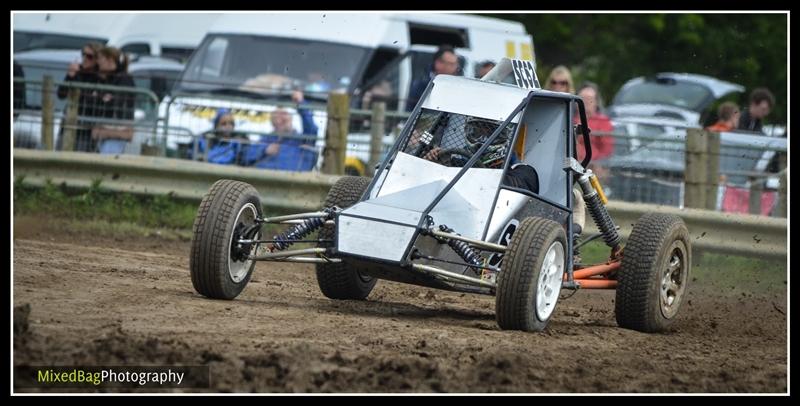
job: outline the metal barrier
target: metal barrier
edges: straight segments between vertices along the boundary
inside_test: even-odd
[[[25,184],[42,185],[48,179],[57,184],[64,183],[71,187],[88,188],[96,178],[101,180],[100,187],[113,191],[157,195],[173,195],[180,198],[199,200],[217,179],[236,179],[253,184],[260,193],[265,206],[282,210],[315,210],[320,207],[328,191],[339,177],[313,173],[293,173],[226,166],[156,157],[140,157],[128,155],[104,156],[82,153],[42,151],[15,149],[14,154],[14,177],[23,176]],[[694,246],[699,250],[750,256],[782,259],[787,255],[787,220],[692,209],[686,209],[611,201],[608,207],[623,236],[627,236],[636,220],[647,211],[673,213],[682,217],[687,224]],[[595,229],[589,220],[586,233]]]
[[[687,225],[693,248],[698,251],[704,251],[742,256],[786,260],[788,231],[786,219],[772,218],[744,214],[724,213],[706,210],[686,208],[680,209],[672,207],[615,201],[609,201],[608,209],[616,225],[620,226],[620,232],[626,239],[630,234],[633,226],[640,216],[647,212],[655,212],[679,215]],[[586,232],[594,234],[597,230],[592,221],[587,220]]]
[[[93,181],[100,180],[102,188],[117,192],[154,195],[171,195],[178,198],[199,201],[214,182],[220,179],[234,179],[250,183],[260,192],[264,206],[281,210],[316,210],[321,206],[328,191],[339,177],[310,173],[296,173],[227,166],[157,157],[147,157],[128,155],[107,156],[76,152],[41,151],[17,149],[14,153],[14,177],[24,176],[24,182],[34,185],[43,185],[48,179],[54,183],[79,188],[89,188]]]

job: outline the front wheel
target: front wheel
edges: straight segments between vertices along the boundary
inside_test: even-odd
[[[498,279],[496,305],[496,318],[501,329],[531,331],[540,331],[544,330],[553,314],[559,297],[566,265],[566,253],[567,241],[565,232],[559,224],[551,220],[537,217],[523,219],[513,235],[502,263]]]
[[[688,231],[680,216],[655,213],[647,213],[640,218],[634,226],[625,248],[618,278],[615,306],[616,319],[620,327],[646,332],[661,332],[667,330],[675,320],[686,293],[689,272],[691,267],[691,249]]]
[[[262,217],[262,207],[258,192],[249,184],[231,180],[218,180],[211,188],[202,200],[194,223],[190,259],[190,267],[192,283],[197,292],[209,298],[231,300],[238,296],[250,280],[256,262],[247,258],[256,251],[256,244],[241,244],[237,242],[242,239],[258,239],[260,235],[260,227],[255,220]]]

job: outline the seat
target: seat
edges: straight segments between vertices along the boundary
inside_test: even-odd
[[[508,186],[519,189],[527,190],[538,195],[539,191],[539,183],[538,174],[532,166],[523,163],[519,163],[512,166],[507,172],[503,183]]]

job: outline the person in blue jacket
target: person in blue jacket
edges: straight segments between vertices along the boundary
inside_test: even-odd
[[[298,133],[292,126],[292,118],[288,111],[278,107],[272,114],[271,119],[273,127],[273,133],[261,137],[260,141],[249,146],[244,153],[244,161],[246,165],[264,169],[292,171],[310,171],[316,166],[318,154],[311,136],[317,136],[318,128],[313,120],[312,112],[300,106],[304,103],[303,92],[295,91],[292,95],[292,101],[298,104],[297,110],[301,117],[302,125],[302,133]],[[305,138],[301,136],[310,136]]]
[[[203,157],[209,144],[210,146],[207,156],[207,162],[212,163],[230,165],[239,164],[243,148],[241,141],[236,139],[237,135],[234,131],[235,129],[235,120],[232,112],[228,109],[223,108],[218,111],[213,121],[213,130],[203,135],[198,141],[198,156]]]

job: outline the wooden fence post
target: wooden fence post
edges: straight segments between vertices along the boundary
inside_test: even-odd
[[[349,98],[347,94],[330,93],[327,106],[327,122],[325,146],[323,150],[323,160],[321,170],[322,173],[337,175],[344,175],[344,167],[349,120]]]
[[[374,102],[372,106],[371,131],[370,156],[366,171],[369,176],[373,176],[375,171],[375,167],[380,160],[383,144],[382,140],[385,132],[385,122],[386,102]]]
[[[704,184],[708,178],[707,170],[708,166],[706,160],[707,142],[708,138],[705,132],[699,129],[687,129],[685,156],[686,163],[684,176],[685,182],[685,197],[684,206],[694,208],[705,208],[706,196],[705,198],[706,189]]]
[[[62,135],[63,138],[61,148],[64,151],[74,151],[76,139],[78,120],[77,121],[79,107],[80,93],[81,90],[77,88],[70,88],[69,90],[68,101],[66,109],[65,118],[62,127],[63,128]]]
[[[42,121],[41,134],[42,146],[44,150],[51,151],[54,149],[53,137],[54,125],[54,102],[53,97],[54,89],[53,78],[49,75],[45,75],[43,79],[42,90]]]

